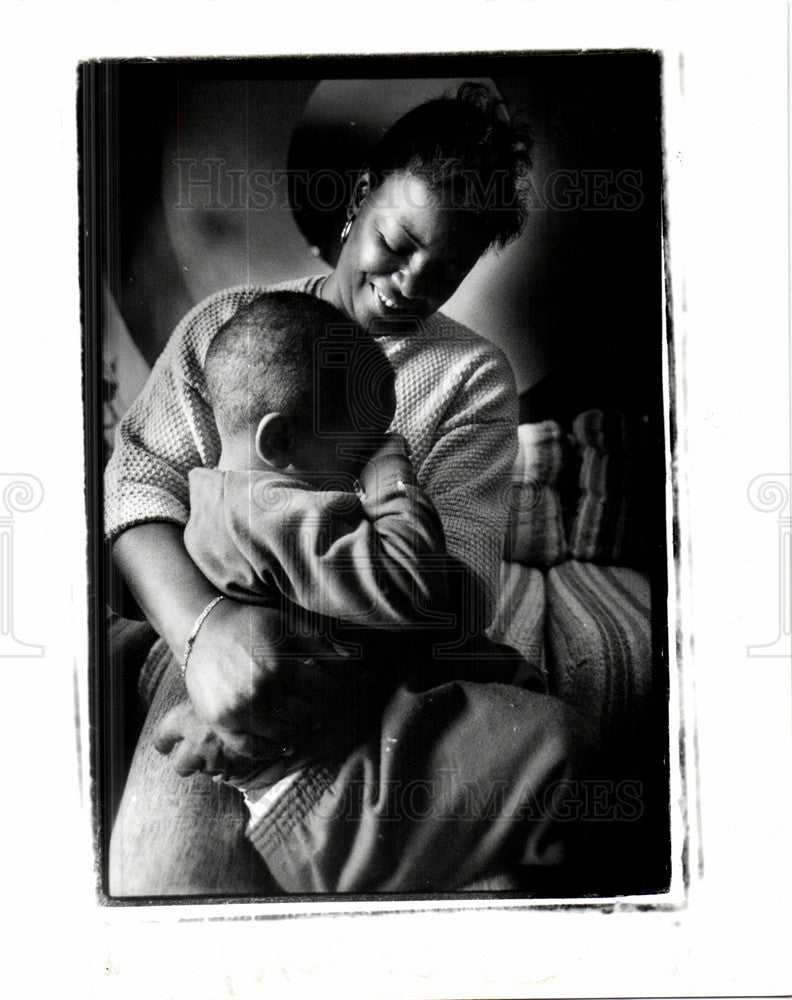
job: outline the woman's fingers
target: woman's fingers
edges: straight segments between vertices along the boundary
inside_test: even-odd
[[[180,775],[185,776],[198,772],[213,774],[222,772],[227,766],[222,743],[218,735],[201,720],[197,717],[190,703],[186,702],[170,710],[159,724],[154,740],[154,746],[161,753],[169,756],[171,764]]]
[[[236,775],[250,772],[254,766],[292,755],[294,751],[293,742],[285,731],[282,739],[272,739],[262,736],[245,732],[224,733],[223,742],[226,752],[227,772]]]
[[[183,740],[188,730],[190,717],[193,713],[189,703],[185,703],[176,706],[168,711],[159,724],[154,737],[154,746],[161,754],[168,755],[179,742]]]
[[[170,755],[170,762],[178,774],[185,776],[199,772],[211,775],[223,773],[227,767],[223,746],[215,735],[211,734],[204,739],[193,742],[189,740],[180,741]]]

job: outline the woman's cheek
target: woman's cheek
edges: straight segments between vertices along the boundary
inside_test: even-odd
[[[362,253],[359,258],[359,270],[368,275],[378,275],[391,273],[392,268],[389,266],[387,261],[380,255],[374,252]]]
[[[400,259],[397,255],[386,252],[375,239],[362,239],[357,249],[357,255],[358,269],[366,274],[379,275],[385,275],[390,274],[398,270],[400,266]]]

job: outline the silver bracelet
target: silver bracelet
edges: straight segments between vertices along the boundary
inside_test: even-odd
[[[197,618],[186,641],[185,649],[181,665],[182,676],[185,676],[188,663],[189,657],[198,634],[204,622],[212,610],[220,601],[224,599],[224,595],[218,595],[210,601]]]

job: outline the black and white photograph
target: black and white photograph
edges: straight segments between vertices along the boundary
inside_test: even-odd
[[[18,1],[2,11],[5,350],[0,370],[0,673],[3,696],[4,992],[91,1000],[315,1000],[468,1000],[789,996],[792,868],[792,606],[790,428],[790,5],[684,0],[473,0],[464,4],[219,0]]]
[[[81,68],[86,398],[97,531],[94,570],[93,702],[102,887],[109,899],[477,894],[527,898],[663,897],[671,883],[668,678],[666,454],[670,427],[662,373],[671,335],[663,323],[662,59],[651,51],[399,58],[92,62]]]

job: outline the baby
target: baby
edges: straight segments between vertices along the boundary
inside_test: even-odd
[[[194,469],[190,474],[190,518],[184,538],[193,560],[224,595],[244,601],[268,601],[279,594],[308,611],[361,625],[386,628],[413,625],[430,609],[443,606],[445,579],[432,557],[445,552],[443,530],[433,504],[417,484],[402,437],[387,433],[397,406],[393,370],[379,345],[328,304],[311,296],[288,291],[262,295],[224,324],[210,345],[205,364],[206,383],[221,441],[218,469]]]
[[[397,409],[393,370],[379,345],[326,302],[298,292],[276,292],[259,296],[222,326],[211,343],[205,362],[206,384],[222,446],[217,469],[197,468],[190,473],[190,517],[184,539],[192,559],[223,596],[244,602],[274,605],[287,612],[299,607],[312,615],[311,628],[322,630],[338,652],[338,659],[316,665],[332,677],[334,694],[324,713],[349,747],[365,736],[395,684],[417,660],[433,659],[426,646],[443,635],[448,645],[458,638],[459,616],[449,615],[449,567],[442,526],[431,500],[419,486],[402,437],[386,433]],[[272,786],[292,781],[317,744],[327,747],[327,735],[306,733],[300,746],[272,746],[269,759],[234,762],[186,703],[163,720],[156,745],[166,753],[179,743],[180,770],[223,770],[222,777],[243,790],[252,813],[273,797]]]

